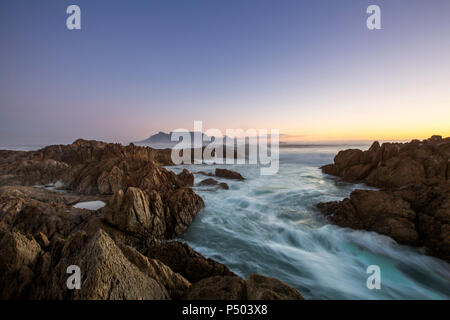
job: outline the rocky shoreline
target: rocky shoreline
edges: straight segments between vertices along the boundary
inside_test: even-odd
[[[440,136],[434,136],[424,141],[414,140],[408,143],[385,143],[380,146],[379,142],[374,142],[368,151],[363,151],[356,149],[345,150],[338,153],[334,159],[334,164],[327,165],[321,168],[324,173],[337,176],[348,182],[361,182],[381,190],[354,190],[347,199],[337,202],[318,203],[318,208],[325,213],[330,221],[339,226],[372,231],[389,236],[401,244],[425,247],[428,253],[450,262],[450,138],[444,139]]]
[[[161,166],[171,165],[170,150],[158,150],[147,147],[127,146],[79,139],[70,145],[50,146],[37,151],[0,151],[0,299],[303,299],[296,290],[276,279],[254,274],[245,280],[232,273],[225,265],[204,257],[185,244],[173,239],[184,233],[204,205],[203,200],[190,188],[194,181],[192,173],[186,170],[177,175]],[[79,266],[81,273],[81,290],[69,290],[66,285],[69,265]],[[77,202],[99,200],[106,202],[105,207],[95,211],[73,207]],[[54,191],[39,187],[59,183],[64,192]]]

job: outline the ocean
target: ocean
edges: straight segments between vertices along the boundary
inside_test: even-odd
[[[252,272],[277,278],[294,287],[307,299],[450,299],[450,265],[444,261],[424,254],[424,249],[399,245],[388,237],[371,232],[353,230],[330,225],[315,206],[318,202],[342,200],[355,189],[375,189],[364,185],[344,182],[337,178],[321,173],[320,166],[331,163],[338,151],[350,148],[368,149],[370,144],[341,144],[280,145],[280,166],[278,174],[270,176],[261,176],[259,167],[248,165],[192,165],[165,167],[177,173],[186,168],[194,173],[200,171],[213,173],[216,167],[225,168],[239,172],[247,179],[243,182],[216,178],[220,182],[226,182],[231,189],[214,191],[206,187],[194,187],[195,191],[204,199],[205,205],[185,234],[179,240],[185,242],[205,256],[225,264],[235,273],[245,278]],[[381,289],[368,289],[366,282],[370,275],[366,272],[369,265],[379,265],[381,273]],[[44,146],[30,145],[4,146],[10,150],[36,150]],[[196,173],[195,184],[208,177]]]
[[[225,264],[235,273],[245,278],[252,272],[277,278],[294,287],[307,299],[450,299],[450,265],[444,261],[424,254],[423,248],[414,248],[400,245],[388,237],[371,232],[353,230],[330,225],[315,206],[318,202],[340,200],[348,196],[355,189],[374,189],[364,185],[348,183],[322,173],[319,166],[333,162],[334,154],[349,147],[367,149],[369,145],[350,146],[344,145],[291,145],[280,149],[280,168],[278,174],[270,176],[262,176],[258,167],[246,165],[191,165],[166,168],[179,173],[184,167],[194,173],[199,171],[214,172],[216,167],[226,168],[240,172],[247,179],[243,182],[221,179],[216,180],[228,183],[230,189],[214,191],[204,187],[194,187],[195,191],[205,200],[205,206],[181,239],[203,255]],[[381,273],[381,289],[368,289],[366,282],[370,274],[366,272],[369,265],[379,265]],[[194,176],[196,183],[208,177],[198,174]]]

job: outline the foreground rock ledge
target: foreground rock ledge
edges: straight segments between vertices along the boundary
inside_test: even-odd
[[[78,140],[74,144],[66,146],[51,146],[35,152],[0,151],[0,271],[0,299],[211,299],[302,299],[297,291],[278,280],[254,274],[245,280],[232,273],[225,265],[204,257],[185,244],[177,241],[166,241],[182,234],[204,205],[203,201],[190,187],[193,183],[193,175],[186,170],[178,176],[162,167],[169,164],[170,152],[133,146],[124,146],[94,141]],[[66,268],[72,264],[81,267],[81,290],[68,290],[66,284],[68,276]],[[74,203],[89,200],[102,200],[108,203],[105,207],[96,211],[73,208]],[[66,193],[51,191],[33,185],[47,185],[56,183],[65,189]]]
[[[336,156],[333,164],[322,167],[323,172],[341,177],[344,181],[363,182],[371,186],[381,188],[381,190],[356,190],[351,193],[350,197],[339,202],[319,203],[318,207],[329,217],[330,221],[340,226],[373,231],[389,236],[401,244],[417,246],[426,246],[431,254],[450,262],[450,138],[443,138],[439,136],[435,136],[423,141],[414,140],[409,143],[385,143],[380,146],[378,142],[374,142],[368,151],[351,149],[339,152]]]

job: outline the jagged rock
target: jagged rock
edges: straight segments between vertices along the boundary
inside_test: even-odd
[[[46,290],[35,291],[35,298],[48,299],[64,299],[113,300],[132,299],[136,300],[147,299],[169,299],[170,297],[164,286],[154,279],[148,276],[146,272],[142,272],[138,267],[128,260],[121,250],[105,232],[100,230],[93,237],[89,237],[83,232],[78,232],[70,236],[64,243],[60,249],[52,251],[51,262],[58,261],[51,270],[43,270],[43,276],[47,285]],[[66,272],[69,265],[76,265],[80,267],[82,281],[80,290],[68,290],[66,283],[68,276]]]
[[[233,171],[225,169],[216,168],[215,172],[215,176],[218,177],[222,178],[238,180],[242,181],[246,179],[239,173],[234,171]]]
[[[7,299],[177,299],[184,296],[194,282],[213,276],[235,276],[226,266],[210,259],[206,259],[186,245],[178,242],[157,242],[178,236],[184,232],[204,204],[202,199],[186,186],[193,184],[193,175],[186,170],[178,176],[160,166],[172,164],[170,158],[171,151],[137,147],[132,144],[125,146],[81,139],[68,146],[58,145],[31,152],[0,151],[0,271],[0,297]],[[82,275],[82,285],[80,290],[67,290],[67,267],[71,265],[79,265]],[[103,208],[94,212],[72,207],[79,201],[103,200],[109,204]],[[27,186],[33,184],[47,185],[57,183],[73,193],[68,194]]]
[[[41,248],[48,248],[50,244],[50,243],[46,235],[41,232],[40,232],[35,236],[35,240],[40,244]]]
[[[444,139],[440,136],[434,136],[429,139],[421,141],[415,139],[409,143],[385,143],[380,146],[376,141],[368,151],[348,150],[339,152],[335,159],[333,164],[322,167],[323,172],[339,176],[348,181],[364,182],[372,186],[383,188],[379,191],[367,191],[357,190],[352,193],[349,198],[339,202],[317,204],[319,208],[327,214],[332,222],[341,226],[373,231],[390,236],[397,241],[404,244],[426,246],[432,254],[450,261],[450,231],[449,211],[450,185],[449,176],[450,152],[450,138]]]
[[[182,188],[173,191],[167,198],[166,234],[166,238],[170,239],[183,234],[192,222],[194,218],[201,209],[204,208],[204,202],[191,188]]]
[[[255,274],[251,274],[247,281],[237,276],[214,276],[203,279],[193,284],[182,299],[187,300],[303,300],[303,297],[294,289],[276,279]]]
[[[156,259],[150,259],[146,257],[133,248],[124,244],[119,245],[126,257],[143,272],[152,278],[155,279],[166,288],[172,299],[180,299],[191,285],[189,281],[179,274],[174,272],[160,261]]]
[[[28,294],[29,288],[35,276],[33,270],[40,255],[41,249],[38,243],[33,238],[28,238],[24,235],[18,232],[13,232],[0,229],[0,299],[24,299]]]
[[[192,249],[187,244],[176,241],[169,241],[171,242],[158,243],[147,249],[146,256],[159,260],[169,267],[175,272],[180,274],[191,282],[196,282],[205,278],[218,275],[223,276],[231,276],[235,275],[226,266],[211,259],[206,258]]]
[[[17,230],[25,234],[36,236],[41,232],[51,239],[55,236],[65,237],[70,234],[73,229],[83,221],[83,214],[74,214],[74,212],[80,212],[80,210],[72,208],[70,204],[79,199],[79,197],[73,197],[37,188],[25,187],[0,187],[0,224],[9,230]]]
[[[356,190],[351,193],[350,198],[338,203],[337,202],[318,205],[326,213],[330,215],[329,219],[334,223],[343,227],[373,231],[390,236],[401,244],[415,245],[419,245],[419,239],[414,222],[416,217],[416,213],[411,208],[409,203],[400,198],[381,191],[361,190]]]
[[[450,177],[447,173],[449,167],[450,151],[450,138],[443,139],[439,136],[433,136],[432,138],[422,141],[414,140],[409,143],[383,143],[380,148],[379,142],[375,142],[368,151],[363,151],[356,149],[352,149],[341,151],[337,154],[334,160],[334,164],[327,165],[322,167],[323,172],[329,174],[339,176],[348,182],[361,181],[375,187],[392,188],[396,188],[414,184],[448,182]]]
[[[283,282],[277,279],[256,274],[252,273],[248,278],[246,282],[247,288],[247,299],[252,300],[303,300],[302,295],[298,291],[287,285]]]
[[[194,175],[187,170],[188,169],[183,169],[183,171],[177,175],[180,180],[181,181],[183,182],[185,186],[193,186],[194,182]]]
[[[158,150],[147,147],[137,147],[132,144],[125,147],[119,144],[111,144],[95,141],[88,141],[80,139],[69,145],[60,145],[50,146],[37,151],[25,152],[3,152],[0,165],[0,183],[4,185],[9,184],[31,185],[40,184],[44,185],[60,181],[64,184],[65,188],[84,194],[112,194],[119,190],[131,186],[143,189],[150,188],[164,193],[184,184],[174,174],[159,166],[173,164],[170,159],[170,153],[166,150]]]
[[[161,199],[156,195],[154,199],[152,209],[157,209],[151,211],[149,205],[149,199],[145,193],[139,188],[129,187],[124,194],[122,190],[118,191],[111,200],[108,206],[103,210],[106,221],[120,230],[129,233],[139,236],[146,236],[151,235],[156,238],[163,238],[166,230],[165,226],[163,205]]]
[[[212,276],[214,277],[209,277],[192,284],[192,285],[183,298],[185,300],[242,300],[246,299],[246,285],[244,280],[237,276]]]

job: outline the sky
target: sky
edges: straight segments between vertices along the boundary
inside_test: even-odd
[[[113,1],[17,0],[1,0],[0,5],[0,144],[68,143],[80,138],[122,142],[141,140],[159,131],[171,131],[178,128],[193,129],[193,120],[202,120],[204,129],[279,129],[286,139],[297,141],[423,139],[435,134],[450,137],[450,1],[446,0],[307,0],[117,0]],[[367,30],[367,6],[375,4],[381,7],[381,30]],[[68,30],[66,8],[75,3],[81,8],[81,30]]]

